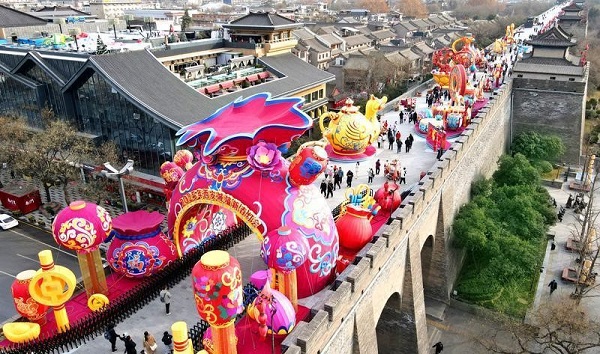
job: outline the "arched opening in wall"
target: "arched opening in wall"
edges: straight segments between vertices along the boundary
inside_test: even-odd
[[[376,330],[378,350],[378,353],[401,353],[405,343],[402,342],[402,332],[401,296],[398,292],[394,292],[388,299],[377,323]]]
[[[434,236],[430,234],[427,238],[424,244],[421,249],[421,263],[422,275],[424,291],[425,296],[429,295],[428,294],[428,289],[433,285],[431,277],[432,275],[431,266],[433,254]]]

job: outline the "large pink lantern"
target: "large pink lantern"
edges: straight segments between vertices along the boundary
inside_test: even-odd
[[[56,215],[52,227],[54,239],[60,245],[66,248],[77,251],[77,254],[86,292],[89,296],[95,293],[108,294],[108,289],[99,249],[99,245],[106,239],[112,228],[112,221],[110,216],[105,209],[95,204],[83,201],[74,201],[68,207],[63,209]]]
[[[177,258],[174,244],[162,231],[161,226],[164,216],[157,212],[149,212],[141,210],[124,214],[114,219],[113,224],[113,238],[107,252],[107,256],[110,267],[116,272],[129,277],[143,277],[152,275]]]
[[[261,247],[261,255],[269,267],[275,269],[278,280],[279,289],[290,301],[295,309],[297,309],[297,280],[296,269],[306,262],[309,249],[309,245],[307,240],[298,232],[286,226],[280,227],[276,232],[271,232],[264,240]]]
[[[192,270],[192,284],[194,288],[196,306],[198,312],[203,319],[210,324],[212,332],[212,344],[215,354],[233,354],[237,353],[235,330],[234,324],[237,314],[241,312],[243,307],[242,284],[242,275],[239,262],[224,251],[216,250],[208,252],[201,257]]]
[[[180,246],[187,230],[193,228],[194,220],[199,221],[198,210],[204,205],[217,206],[234,213],[240,221],[245,223],[261,241],[271,232],[282,226],[290,227],[303,236],[308,243],[307,261],[298,268],[298,298],[307,297],[320,291],[333,280],[339,247],[337,230],[328,203],[313,184],[305,185],[289,175],[289,162],[281,158],[277,150],[285,150],[291,141],[300,136],[312,126],[312,121],[300,108],[301,98],[272,98],[264,93],[236,101],[220,109],[212,115],[181,130],[178,145],[187,145],[194,148],[199,161],[188,170],[172,192],[168,218],[169,230],[181,256],[186,250]],[[295,165],[299,173],[307,178],[323,167],[307,155],[306,160]]]

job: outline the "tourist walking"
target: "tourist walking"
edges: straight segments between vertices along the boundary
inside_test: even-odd
[[[327,183],[325,179],[323,179],[320,185],[320,191],[323,196],[326,196],[327,190]]]
[[[164,286],[166,287],[160,292],[160,301],[165,304],[166,315],[170,315],[170,306],[171,294],[168,290],[168,287]]]
[[[346,173],[347,183],[347,187],[351,187],[352,185],[352,180],[354,175],[352,171],[350,170]]]
[[[550,295],[552,295],[552,293],[556,290],[558,285],[556,281],[556,280],[553,279],[548,285],[548,286],[550,289]]]
[[[397,149],[397,153],[401,153],[402,149],[402,144],[403,146],[402,140],[399,138],[396,139]]]
[[[338,169],[337,176],[337,180],[334,180],[334,191],[336,186],[337,186],[337,188],[341,189],[341,185],[344,174],[344,173],[341,167]]]
[[[443,350],[443,345],[441,341],[440,341],[435,344],[434,345],[432,348],[435,348],[435,354],[440,354]]]
[[[111,343],[111,348],[113,353],[117,351],[116,344],[116,340],[118,336],[115,330],[115,324],[113,323],[108,324],[104,337]]]
[[[378,158],[375,164],[375,174],[378,175],[379,175],[381,166],[381,163],[379,159]]]
[[[406,167],[403,167],[402,173],[401,175],[399,184],[403,184],[402,183],[406,184]]]
[[[163,335],[161,340],[162,342],[168,349],[166,352],[166,354],[168,354],[172,353],[173,348],[172,335],[167,332],[169,331],[165,331]]]
[[[374,176],[375,174],[372,168],[370,168],[368,172],[368,183],[372,183],[373,181]]]
[[[333,197],[334,185],[334,183],[331,177],[330,177],[327,184],[327,188],[325,197],[326,199],[332,197]]]
[[[145,354],[155,354],[157,349],[158,345],[153,335],[149,334],[149,332],[145,331],[144,334],[144,341],[143,343]]]
[[[383,141],[383,138],[381,134],[380,134],[377,139],[378,147],[378,148],[382,148],[381,147]]]

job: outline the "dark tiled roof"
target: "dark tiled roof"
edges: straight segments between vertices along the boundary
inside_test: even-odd
[[[208,98],[202,100],[203,96],[174,75],[167,69],[149,52],[145,50],[97,56],[92,56],[86,66],[90,66],[115,86],[124,96],[132,99],[140,105],[161,118],[171,126],[180,127],[193,123],[199,120],[204,112],[210,114],[214,112],[205,112]]]
[[[581,21],[582,19],[582,17],[578,15],[561,15],[559,16],[558,17],[559,21]]]
[[[91,14],[73,8],[70,6],[44,6],[44,7],[35,11],[35,12],[41,14],[39,15],[50,13],[56,13],[62,15],[77,15],[88,16]]]
[[[418,29],[418,27],[414,25],[409,21],[403,21],[398,24],[404,27],[409,31],[413,31]]]
[[[582,11],[583,9],[583,8],[574,3],[571,3],[570,5],[563,8],[563,11],[567,12],[571,12]]]
[[[530,40],[526,41],[527,44],[534,46],[557,47],[567,47],[574,46],[575,42],[570,39],[571,36],[569,35],[563,30],[559,26],[555,26],[540,35],[534,37]]]
[[[271,28],[299,27],[299,26],[303,25],[294,21],[276,13],[264,12],[250,12],[250,13],[233,21],[232,20],[229,24],[225,24],[222,26],[226,28],[231,27],[233,28],[238,27],[248,27]]]
[[[245,96],[260,92],[270,92],[276,97],[288,95],[301,89],[335,80],[334,75],[319,69],[312,65],[302,60],[290,53],[277,55],[262,57],[257,60],[262,63],[276,73],[283,74],[286,76],[242,91]],[[254,91],[247,94],[245,92],[252,89]]]
[[[38,52],[31,51],[22,59],[20,63],[15,66],[12,71],[13,74],[21,73],[23,74],[29,70],[33,66],[37,66],[61,86],[65,85],[65,77],[50,68]]]
[[[0,4],[0,28],[18,27],[29,26],[38,26],[47,24],[47,21],[35,16],[31,15],[27,13],[16,10]],[[11,35],[8,32],[7,35]]]
[[[385,29],[386,30],[373,31],[371,34],[374,38],[379,39],[394,38],[395,36],[395,35],[392,31]]]
[[[157,58],[161,58],[174,56],[209,50],[223,48],[223,40],[214,40],[216,41],[207,42],[201,41],[204,43],[185,46],[181,46],[171,49],[160,49],[152,50],[152,54]]]
[[[520,72],[527,73],[549,74],[568,75],[572,76],[583,77],[584,73],[584,67],[574,65],[566,60],[563,61],[567,64],[560,65],[550,64],[542,64],[534,60],[530,61],[526,60],[521,60],[523,61],[518,61],[513,69],[514,76],[516,77]]]

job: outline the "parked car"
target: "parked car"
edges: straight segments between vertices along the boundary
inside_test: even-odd
[[[18,221],[12,217],[6,214],[0,214],[0,229],[1,227],[4,231],[5,230],[9,229],[18,225]]]

